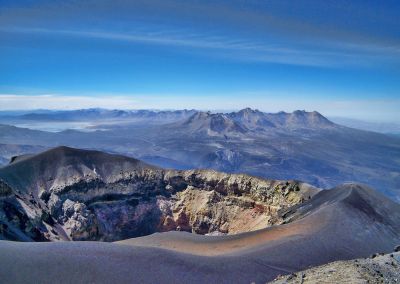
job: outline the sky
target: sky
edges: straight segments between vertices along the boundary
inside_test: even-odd
[[[0,0],[0,110],[25,109],[73,109],[94,107],[128,109],[180,109],[185,108],[231,110],[249,107],[271,112],[301,109],[319,111],[325,115],[347,117],[373,121],[400,121],[400,8],[400,1],[341,0],[329,1],[285,1],[231,0],[227,1],[159,0],[114,0],[60,1],[30,0],[8,1]]]

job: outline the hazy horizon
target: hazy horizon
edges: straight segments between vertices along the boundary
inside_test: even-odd
[[[187,97],[183,102],[181,98],[167,97],[163,98],[157,97],[142,98],[142,101],[135,101],[135,99],[128,96],[122,97],[86,97],[46,95],[36,96],[10,95],[0,95],[0,112],[11,111],[22,111],[26,112],[44,110],[61,111],[87,109],[95,108],[112,110],[116,109],[121,110],[174,110],[193,109],[201,111],[226,112],[233,111],[237,111],[248,107],[253,109],[257,109],[264,112],[274,113],[282,111],[287,112],[292,112],[298,110],[313,111],[317,111],[328,117],[333,117],[354,119],[369,122],[398,123],[400,119],[396,104],[391,101],[383,100],[378,100],[374,101],[366,100],[348,102],[344,101],[300,100],[293,101],[274,99],[254,99],[250,101],[244,97],[233,101],[222,101],[218,98],[207,98],[209,99]]]

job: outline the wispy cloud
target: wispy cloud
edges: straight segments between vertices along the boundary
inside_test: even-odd
[[[0,94],[0,110],[27,110],[40,109],[61,110],[59,109],[68,110],[87,108],[94,108],[96,107],[110,109],[133,109],[137,107],[137,102],[132,97],[126,96],[72,96],[55,94],[33,95]]]
[[[234,60],[279,63],[299,65],[332,67],[341,66],[374,66],[382,64],[395,64],[399,67],[400,55],[400,42],[398,36],[398,24],[395,5],[385,4],[374,5],[336,1],[329,3],[315,1],[312,5],[298,1],[245,1],[241,0],[219,1],[135,0],[137,1],[117,0],[111,2],[106,0],[70,1],[39,1],[33,5],[14,4],[4,7],[0,17],[1,30],[8,32],[43,34],[120,41],[207,50],[203,55],[227,57]],[[384,12],[377,13],[374,7],[380,7]],[[135,32],[125,32],[133,27]]]
[[[315,49],[309,46],[297,47],[294,45],[285,45],[277,43],[271,44],[243,39],[237,39],[227,38],[223,36],[214,36],[198,34],[188,34],[187,31],[159,31],[137,32],[127,33],[103,31],[67,30],[62,30],[42,28],[23,28],[13,27],[11,28],[0,28],[0,31],[11,33],[25,33],[41,35],[64,36],[71,37],[108,40],[109,41],[119,41],[135,43],[169,46],[194,49],[196,50],[213,49],[214,53],[205,53],[212,56],[228,57],[240,61],[253,61],[278,63],[299,65],[332,67],[348,65],[373,65],[376,61],[391,60],[393,54],[400,55],[400,50],[395,47],[381,47],[361,46],[353,44],[342,45],[335,48]]]

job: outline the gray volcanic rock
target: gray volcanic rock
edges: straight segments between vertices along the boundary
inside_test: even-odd
[[[0,187],[3,193],[0,197],[0,239],[24,241],[46,241],[50,236],[51,224],[53,224],[51,217],[45,214],[41,209],[37,207],[37,203],[27,196],[23,196],[13,193],[8,186],[1,182],[0,183]],[[47,221],[47,224],[42,223],[42,219]]]
[[[161,169],[131,158],[94,151],[81,150],[64,147],[59,147],[39,154],[16,159],[10,164],[0,170],[0,178],[4,179],[12,190],[23,198],[27,198],[32,212],[30,219],[40,220],[36,228],[46,239],[53,240],[71,239],[76,240],[103,240],[110,241],[150,234],[158,231],[183,230],[203,234],[217,232],[232,234],[259,229],[282,222],[279,211],[309,199],[316,193],[317,189],[297,181],[281,181],[265,180],[245,175],[228,174],[205,170],[178,171]],[[40,230],[48,226],[52,230]],[[46,221],[40,216],[47,216]]]
[[[376,255],[372,258],[359,259],[348,261],[339,261],[316,267],[289,275],[279,277],[270,283],[280,284],[301,283],[352,283],[356,284],[371,283],[396,283],[400,281],[400,253],[390,253],[392,254],[380,255]]]

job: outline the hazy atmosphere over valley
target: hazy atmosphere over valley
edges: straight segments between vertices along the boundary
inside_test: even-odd
[[[363,283],[397,283],[400,279],[400,98],[400,4],[396,1],[286,1],[232,0],[201,1],[160,0],[9,1],[0,1],[0,283]]]

